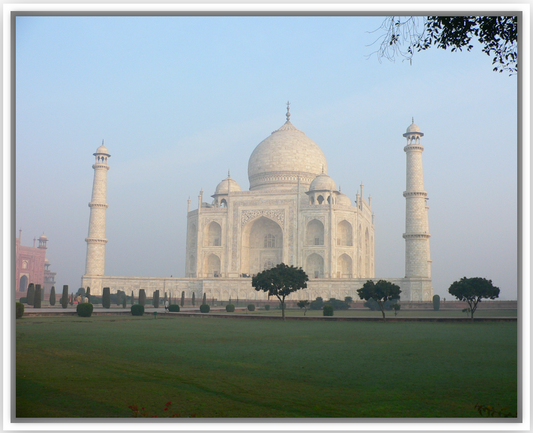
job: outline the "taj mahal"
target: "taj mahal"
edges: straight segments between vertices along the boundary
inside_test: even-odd
[[[91,202],[85,273],[82,277],[82,287],[90,287],[92,295],[101,295],[103,287],[110,287],[112,292],[122,290],[137,296],[143,288],[149,298],[156,289],[175,298],[180,296],[201,298],[205,294],[207,298],[225,301],[229,299],[266,300],[267,294],[253,290],[250,277],[279,263],[300,267],[309,275],[308,287],[292,294],[288,299],[313,300],[317,297],[343,299],[348,296],[358,300],[357,291],[366,281],[384,279],[375,276],[374,221],[370,197],[365,200],[362,183],[354,201],[342,192],[328,172],[327,160],[320,147],[291,123],[288,103],[285,123],[255,147],[248,161],[249,190],[244,190],[229,174],[216,187],[209,200],[200,190],[196,209],[191,209],[191,199],[188,200],[185,277],[105,276],[106,212],[108,205],[106,201],[108,161],[111,155],[103,142],[94,155],[94,179]],[[406,200],[405,233],[405,276],[401,278],[385,278],[401,287],[401,301],[427,301],[432,299],[431,266],[429,239],[427,193],[424,189],[421,139],[424,135],[414,121],[403,134],[406,157],[406,189],[403,195]]]

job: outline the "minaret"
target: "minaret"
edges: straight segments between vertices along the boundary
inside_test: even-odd
[[[407,144],[404,148],[407,162],[406,168],[406,190],[403,194],[406,199],[406,230],[403,236],[406,242],[405,267],[405,278],[430,278],[430,263],[428,217],[428,209],[426,205],[427,193],[424,189],[422,158],[423,147],[420,142],[423,134],[414,122],[409,126],[403,135],[407,140]]]
[[[85,276],[103,276],[105,267],[105,245],[107,242],[105,231],[106,227],[106,210],[108,206],[106,202],[107,172],[109,170],[108,161],[110,155],[102,140],[102,144],[93,155],[95,156],[95,163],[92,167],[94,170],[94,178],[91,203],[89,203],[90,211],[90,215],[88,236],[86,239],[87,247]]]

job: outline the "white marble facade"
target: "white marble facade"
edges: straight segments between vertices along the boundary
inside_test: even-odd
[[[353,201],[344,194],[328,174],[325,155],[317,144],[292,125],[287,107],[286,122],[258,145],[251,154],[248,166],[249,190],[243,190],[230,174],[218,184],[211,196],[200,192],[196,208],[191,210],[191,201],[188,202],[185,278],[150,278],[83,275],[82,287],[90,286],[92,294],[99,294],[104,287],[138,293],[139,289],[145,289],[148,297],[154,291],[167,292],[173,296],[192,295],[218,299],[266,299],[263,294],[252,290],[251,276],[280,263],[302,267],[310,277],[308,289],[292,295],[292,299],[308,299],[351,296],[357,300],[356,290],[369,279],[381,279],[375,277],[374,242],[374,221],[370,198],[363,198],[363,184]],[[415,301],[430,300],[433,294],[430,277],[429,240],[427,217],[426,194],[423,189],[420,129],[413,123],[404,135],[408,141],[407,152],[406,229],[406,274],[404,278],[383,278],[401,285],[402,299]]]

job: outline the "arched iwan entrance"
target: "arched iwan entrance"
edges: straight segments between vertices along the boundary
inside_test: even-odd
[[[253,275],[277,265],[283,261],[283,232],[279,224],[272,220],[263,216],[249,223],[243,228],[241,250],[241,273]]]

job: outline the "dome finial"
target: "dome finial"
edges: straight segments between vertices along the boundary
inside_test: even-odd
[[[414,125],[414,115],[412,118],[412,122]]]
[[[228,168],[228,178],[232,177],[230,175],[230,171]]]
[[[287,121],[290,121],[290,103],[288,100],[287,105],[287,112],[286,117]]]

